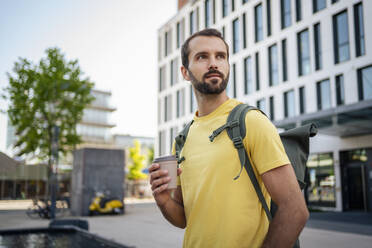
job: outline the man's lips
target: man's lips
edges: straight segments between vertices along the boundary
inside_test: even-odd
[[[217,77],[221,78],[223,77],[219,74],[215,73],[213,73],[206,75],[205,78]]]

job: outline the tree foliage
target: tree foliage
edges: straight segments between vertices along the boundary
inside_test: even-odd
[[[129,171],[127,178],[131,180],[145,179],[147,176],[146,174],[142,172],[142,170],[145,166],[144,161],[145,163],[145,156],[141,154],[141,146],[139,141],[135,140],[134,143],[134,147],[129,148],[129,154],[131,161],[131,162],[128,167]]]
[[[11,124],[15,127],[16,142],[14,146],[18,149],[18,156],[31,154],[43,160],[47,159],[51,164],[51,156],[52,132],[54,124],[60,127],[58,142],[59,152],[65,154],[73,149],[77,144],[81,143],[81,139],[76,130],[76,126],[82,118],[84,108],[94,99],[90,92],[94,84],[87,79],[81,79],[82,74],[77,60],[67,61],[64,56],[58,48],[50,48],[46,50],[46,57],[42,58],[37,65],[24,58],[20,58],[14,65],[12,74],[7,73],[9,80],[9,86],[5,89],[9,101],[8,114]]]

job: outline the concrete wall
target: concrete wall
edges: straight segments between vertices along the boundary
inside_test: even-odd
[[[73,215],[85,216],[89,214],[89,206],[96,192],[101,192],[107,194],[108,191],[112,197],[117,197],[123,200],[124,192],[123,186],[124,184],[124,176],[125,159],[124,150],[94,149],[96,148],[84,148],[74,152],[74,163],[71,184],[71,211]]]

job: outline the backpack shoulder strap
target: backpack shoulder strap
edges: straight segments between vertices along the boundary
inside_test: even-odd
[[[272,216],[256,177],[253,168],[251,164],[246,150],[243,143],[243,139],[245,138],[246,132],[245,117],[248,111],[253,110],[259,110],[255,107],[244,104],[240,104],[233,109],[230,113],[228,117],[227,122],[232,122],[237,121],[238,125],[227,129],[227,133],[229,137],[232,141],[234,145],[238,152],[239,158],[241,165],[241,169],[238,176],[233,179],[236,180],[240,175],[242,171],[243,166],[244,166],[251,181],[255,189],[257,195],[266,213],[267,217],[271,222]]]
[[[176,136],[175,141],[175,153],[178,164],[183,163],[181,162],[185,160],[185,157],[180,157],[181,152],[183,148],[189,131],[190,127],[193,123],[193,120],[192,120],[188,123],[187,123],[183,130]]]

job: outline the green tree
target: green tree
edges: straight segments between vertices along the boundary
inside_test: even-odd
[[[148,151],[147,157],[148,165],[151,165],[154,159],[154,148],[155,147],[151,146]]]
[[[127,178],[131,180],[145,179],[147,176],[146,174],[142,172],[142,170],[145,166],[144,164],[145,160],[145,156],[141,154],[141,146],[139,141],[135,140],[134,143],[134,147],[129,148],[129,157],[130,155],[131,162],[128,167],[129,171]]]
[[[54,125],[59,126],[58,147],[58,152],[64,155],[75,148],[77,144],[81,143],[81,139],[76,130],[76,126],[82,118],[84,108],[94,99],[90,92],[94,84],[87,78],[81,80],[82,74],[77,60],[67,61],[64,56],[58,48],[50,48],[46,50],[46,57],[42,58],[37,65],[24,58],[20,58],[14,65],[12,74],[7,73],[9,80],[9,86],[5,89],[6,93],[6,97],[9,101],[8,114],[11,124],[15,127],[16,141],[14,146],[18,148],[18,156],[26,155],[30,154],[44,161],[47,160],[50,166],[52,162],[52,134]]]

